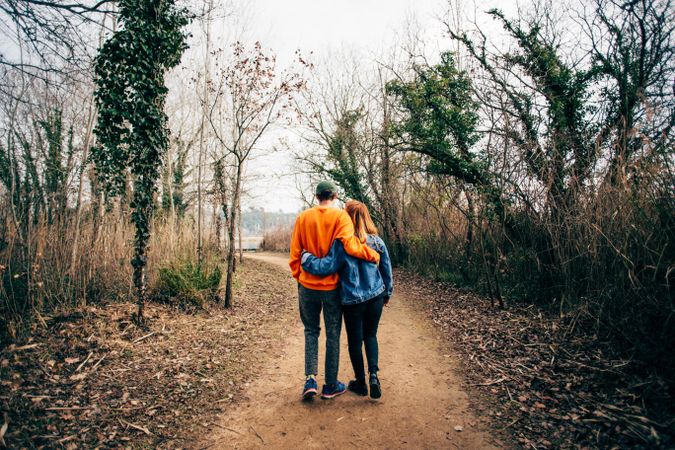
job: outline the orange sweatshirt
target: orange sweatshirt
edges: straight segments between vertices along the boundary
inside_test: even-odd
[[[325,277],[315,276],[304,271],[301,267],[301,256],[303,249],[319,257],[325,256],[329,251],[334,240],[339,239],[343,244],[346,253],[354,257],[379,264],[379,254],[374,250],[358,240],[354,233],[353,224],[349,216],[343,209],[327,206],[316,206],[302,212],[296,220],[290,246],[290,257],[289,264],[293,277],[306,288],[317,290],[332,290],[338,288],[339,280],[337,273]]]

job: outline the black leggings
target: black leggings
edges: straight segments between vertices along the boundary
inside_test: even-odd
[[[343,312],[348,340],[348,347],[351,361],[354,371],[357,380],[365,380],[365,372],[362,351],[362,345],[365,344],[366,355],[368,363],[368,368],[370,373],[374,373],[378,372],[378,351],[377,332],[380,318],[382,313],[384,301],[384,293],[372,299],[362,303],[343,306]]]

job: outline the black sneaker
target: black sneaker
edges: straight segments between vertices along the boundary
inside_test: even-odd
[[[365,382],[365,380],[351,380],[348,384],[348,390],[358,395],[363,396],[368,396],[368,387]]]
[[[371,373],[370,376],[369,380],[370,392],[370,397],[374,399],[379,399],[381,396],[381,388],[377,373]]]

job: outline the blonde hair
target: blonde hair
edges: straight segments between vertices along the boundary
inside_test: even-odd
[[[346,212],[348,213],[354,225],[355,235],[361,242],[365,242],[367,235],[378,235],[378,230],[373,221],[369,213],[369,211],[366,205],[356,200],[351,200],[346,202],[345,207]]]

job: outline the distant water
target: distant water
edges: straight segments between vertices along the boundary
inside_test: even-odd
[[[263,240],[263,236],[243,236],[242,239],[242,249],[245,251],[254,251],[259,250]],[[235,247],[238,251],[239,247],[239,240],[235,237]]]

